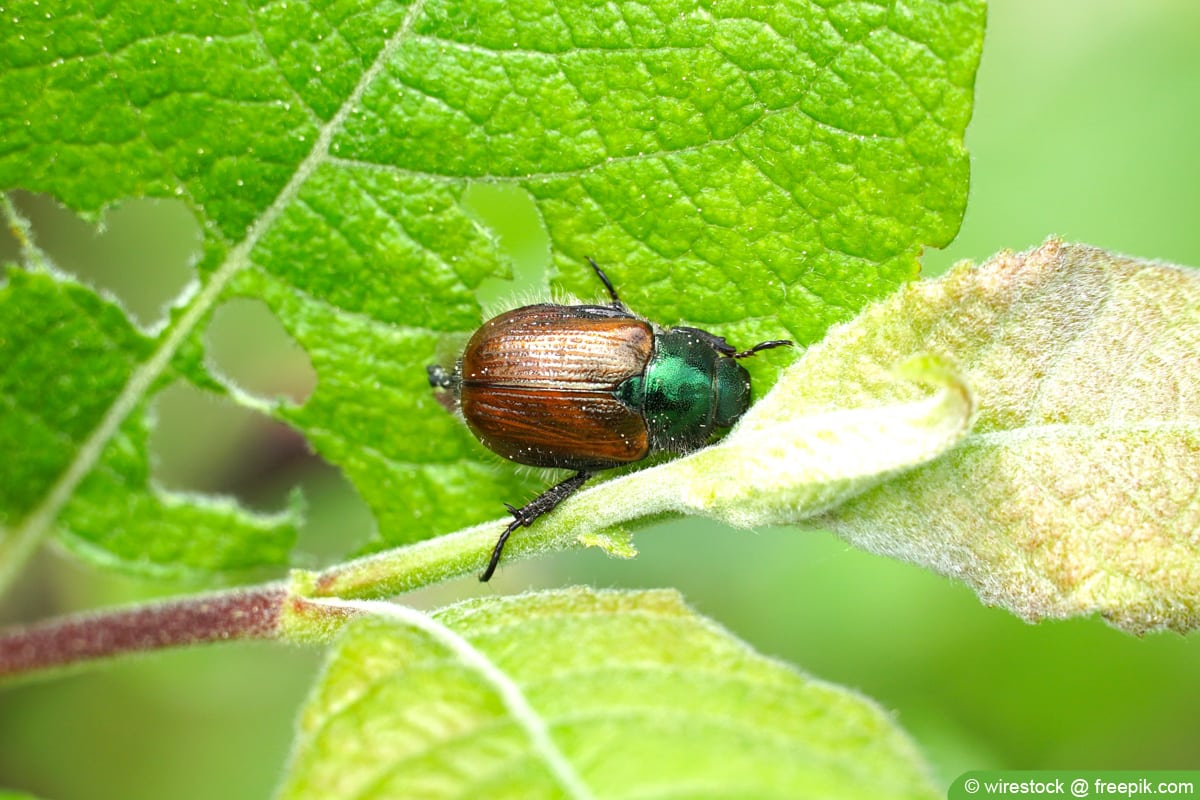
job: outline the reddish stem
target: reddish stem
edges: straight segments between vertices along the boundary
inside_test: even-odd
[[[8,629],[0,633],[0,678],[71,665],[118,655],[207,642],[275,638],[287,589],[283,584],[269,584],[261,587],[202,595],[157,604],[84,614]]]

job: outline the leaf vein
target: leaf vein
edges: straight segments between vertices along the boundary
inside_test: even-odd
[[[459,634],[424,613],[397,604],[379,601],[348,601],[329,598],[313,599],[308,602],[356,611],[393,620],[419,631],[450,652],[461,663],[476,673],[495,691],[517,725],[524,730],[534,750],[550,770],[568,797],[578,800],[593,800],[593,795],[553,740],[544,719],[530,704],[518,685],[492,661]]]
[[[233,277],[251,263],[249,254],[296,197],[307,180],[328,155],[333,136],[360,101],[367,88],[377,77],[411,29],[414,21],[423,9],[425,0],[415,0],[395,33],[387,42],[333,117],[321,128],[308,155],[299,164],[287,183],[272,202],[249,228],[245,237],[231,249],[223,262],[180,315],[159,346],[131,375],[124,387],[79,449],[75,457],[38,505],[1,544],[6,552],[0,560],[0,587],[8,584],[27,560],[84,478],[98,462],[105,447],[165,369],[182,343],[214,304]],[[188,194],[188,200],[196,207],[195,199]],[[164,172],[174,175],[163,163]]]

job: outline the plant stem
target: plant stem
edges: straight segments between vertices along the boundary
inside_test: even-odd
[[[480,570],[501,524],[491,523],[335,566],[320,572],[294,572],[290,583],[281,582],[59,618],[0,631],[0,680],[63,669],[134,653],[213,642],[243,640],[328,641],[340,626],[345,615],[305,601],[306,597],[346,596],[380,598],[436,583]],[[535,537],[534,546],[516,546],[506,554],[506,561],[547,547]]]
[[[288,581],[66,617],[0,631],[0,680],[72,667],[124,655],[203,643],[250,639],[314,642],[328,642],[346,620],[346,613],[315,601],[319,598],[385,598],[482,570],[504,522],[495,521],[337,565],[318,572],[294,571]],[[614,523],[629,512],[603,500],[598,487],[577,494],[551,517],[515,535],[505,552],[504,563],[573,546],[579,533],[598,523]]]
[[[60,618],[0,632],[0,679],[29,673],[58,669],[126,654],[208,642],[275,638],[279,632],[281,612],[289,590],[283,583],[272,583],[248,589],[193,596],[183,599]]]

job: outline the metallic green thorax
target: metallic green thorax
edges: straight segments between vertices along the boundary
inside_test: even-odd
[[[750,402],[750,379],[746,370],[734,359],[716,352],[711,342],[688,330],[673,329],[656,333],[654,353],[643,374],[629,378],[617,388],[618,398],[632,408],[640,410],[645,420],[653,450],[688,452],[703,446],[719,428],[730,427],[747,409]]]

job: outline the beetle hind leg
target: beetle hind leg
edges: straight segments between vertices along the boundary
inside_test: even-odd
[[[480,577],[480,582],[486,582],[492,577],[498,565],[505,545],[509,537],[517,528],[530,526],[535,520],[551,511],[564,500],[576,491],[591,477],[591,473],[582,471],[551,487],[521,508],[516,508],[509,504],[505,505],[514,518],[500,536],[492,552],[488,565]]]

